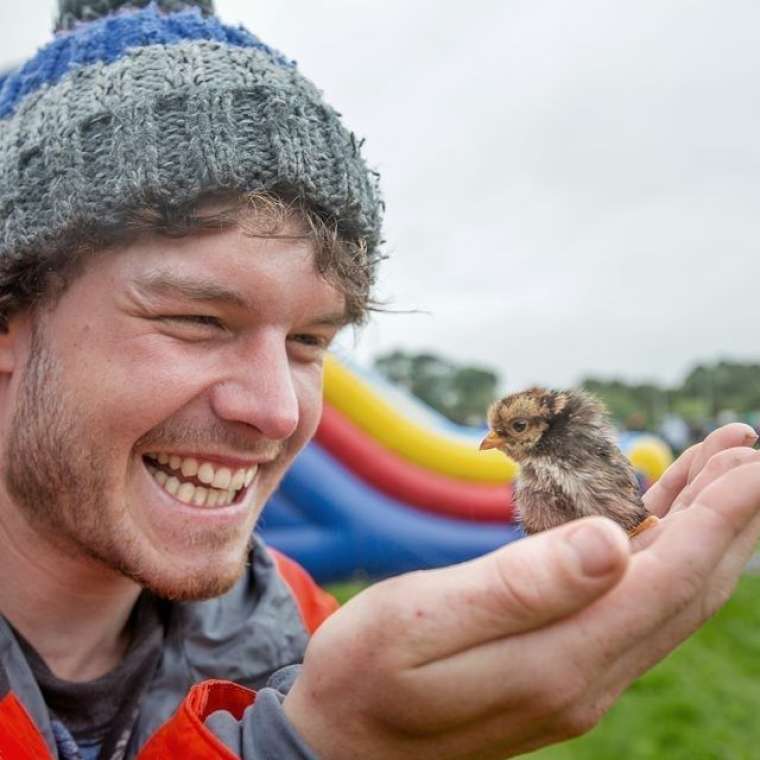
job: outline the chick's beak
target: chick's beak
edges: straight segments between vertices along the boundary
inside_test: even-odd
[[[504,438],[492,431],[482,440],[479,450],[483,451],[484,450],[498,448],[506,442]]]

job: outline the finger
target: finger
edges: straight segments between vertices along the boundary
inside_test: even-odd
[[[686,450],[681,455],[646,492],[643,497],[644,505],[649,512],[660,517],[665,515],[676,497],[687,484],[689,479],[692,463],[703,443],[698,443]]]
[[[688,479],[690,483],[714,455],[723,450],[736,447],[750,447],[759,439],[756,431],[750,426],[743,423],[731,423],[715,430],[705,438],[692,461]]]
[[[689,484],[685,487],[674,501],[669,513],[674,513],[688,507],[706,487],[733,468],[753,462],[760,461],[760,452],[745,446],[722,450],[712,456]]]
[[[668,514],[673,514],[686,508],[692,503],[701,490],[730,469],[760,459],[760,452],[744,446],[724,450],[714,454],[698,473],[692,482],[682,488],[668,510]],[[634,554],[641,551],[651,545],[658,537],[664,526],[659,524],[632,538],[631,543]],[[691,451],[694,456],[697,452],[697,447],[692,447]],[[670,484],[666,484],[665,488],[669,488]],[[645,495],[645,505],[647,504]]]
[[[538,628],[568,615],[588,605],[618,582],[628,562],[630,549],[626,536],[616,524],[606,518],[594,517],[573,522],[519,541],[490,554],[464,564],[396,579],[385,593],[404,600],[408,620],[409,652],[414,660],[403,664],[413,667],[449,657],[457,652],[481,645],[486,642]]]
[[[659,517],[664,516],[680,493],[697,475],[713,455],[725,449],[744,446],[750,446],[756,441],[758,436],[750,426],[739,423],[731,423],[710,433],[703,442],[694,445],[685,451],[647,491],[643,498],[647,510]]]

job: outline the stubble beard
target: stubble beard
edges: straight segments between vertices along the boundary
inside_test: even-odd
[[[220,568],[212,563],[214,543],[222,544],[226,537],[200,542],[193,550],[209,553],[209,562],[202,565],[202,571],[179,577],[149,561],[137,538],[127,528],[126,506],[109,497],[107,444],[87,425],[88,411],[66,387],[60,363],[46,342],[42,327],[34,323],[30,354],[21,383],[18,402],[11,424],[3,465],[4,486],[29,525],[49,543],[70,556],[78,553],[129,578],[161,598],[186,601],[216,597],[228,591],[240,577],[247,564],[251,541],[244,545],[237,564]]]

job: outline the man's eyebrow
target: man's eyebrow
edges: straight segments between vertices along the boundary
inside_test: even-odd
[[[343,311],[331,313],[316,317],[316,318],[310,321],[310,326],[321,327],[329,327],[342,328],[353,322],[345,310]]]
[[[134,282],[134,286],[145,296],[158,295],[178,296],[192,301],[203,302],[223,302],[243,308],[250,308],[250,305],[243,295],[237,291],[220,285],[216,283],[187,277],[181,274],[162,271],[148,273],[137,278]]]
[[[156,271],[140,276],[133,283],[142,295],[149,297],[155,294],[179,297],[198,302],[221,302],[245,309],[253,309],[252,304],[239,292],[212,282],[187,277],[179,273]],[[309,322],[309,326],[342,328],[353,322],[345,309],[341,311],[334,311],[317,316]]]

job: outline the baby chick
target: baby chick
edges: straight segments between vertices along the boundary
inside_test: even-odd
[[[582,391],[550,391],[539,387],[505,397],[491,405],[488,414],[490,432],[481,443],[480,450],[497,448],[519,463],[521,468],[515,491],[515,497],[522,524],[526,533],[531,534],[557,526],[567,521],[591,515],[604,515],[618,522],[632,537],[657,522],[657,518],[647,512],[640,497],[638,481],[631,466],[615,444],[615,437],[604,406],[599,400]]]

